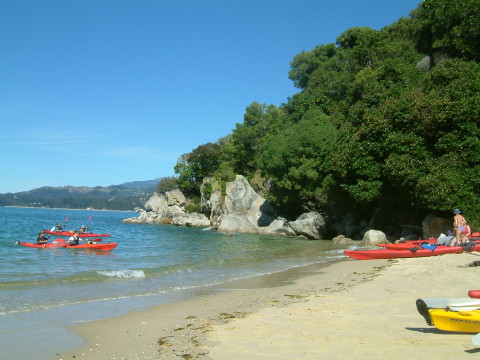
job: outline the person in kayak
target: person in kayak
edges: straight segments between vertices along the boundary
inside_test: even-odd
[[[453,222],[454,228],[455,238],[452,242],[451,246],[457,246],[463,243],[466,243],[468,239],[467,235],[468,236],[470,232],[470,228],[467,224],[466,220],[461,213],[460,209],[455,209],[454,212],[454,224]]]
[[[78,231],[79,234],[83,234],[86,233],[87,229],[88,231],[88,226],[86,226],[82,225]]]
[[[37,240],[37,244],[41,244],[43,245],[47,243],[49,239],[49,238],[45,236],[43,231],[41,231],[38,235]]]
[[[79,243],[79,241],[78,232],[75,232],[68,240],[68,245],[78,245]]]

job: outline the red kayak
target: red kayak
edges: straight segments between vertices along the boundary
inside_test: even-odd
[[[90,242],[76,245],[69,245],[65,242],[54,242],[45,244],[41,244],[25,242],[17,242],[17,244],[24,246],[36,248],[59,248],[82,249],[91,249],[98,250],[109,251],[116,247],[119,243],[101,243],[103,244]]]
[[[392,250],[407,250],[414,247],[419,247],[423,244],[427,244],[434,245],[436,244],[437,239],[428,239],[428,240],[406,241],[408,242],[400,243],[396,243],[380,244],[377,246]],[[478,242],[477,238],[470,237],[470,241],[474,244]],[[450,247],[447,245],[438,245],[441,246],[445,246]]]
[[[44,228],[43,232],[46,234],[49,234],[59,236],[73,236],[74,232],[75,231],[55,231],[45,230]],[[78,234],[78,237],[108,237],[111,235],[109,234],[102,234],[88,233],[84,233],[82,234]]]
[[[417,247],[410,249],[391,250],[389,249],[367,250],[344,250],[344,253],[349,257],[360,260],[383,259],[403,258],[422,257],[434,256],[455,253],[461,253],[465,251],[462,247],[458,246],[451,247],[449,246],[437,246],[434,250]],[[480,251],[480,244],[472,246],[471,251]]]
[[[392,250],[407,250],[414,247],[420,247],[422,243],[435,244],[436,240],[435,238],[435,240],[431,240],[425,241],[427,240],[411,242],[399,243],[380,244],[377,246]]]
[[[480,290],[471,290],[468,292],[468,296],[471,298],[475,298],[480,299]]]

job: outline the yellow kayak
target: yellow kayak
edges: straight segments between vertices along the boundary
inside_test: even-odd
[[[480,333],[480,310],[462,311],[454,311],[443,309],[429,309],[429,313],[434,326],[440,330],[458,332],[465,332]]]

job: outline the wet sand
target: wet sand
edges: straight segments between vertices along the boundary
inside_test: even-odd
[[[119,317],[82,324],[71,329],[85,339],[85,346],[68,353],[58,354],[52,359],[210,359],[214,360],[245,359],[350,359],[354,358],[375,359],[428,359],[471,359],[479,355],[480,350],[471,343],[472,334],[443,332],[427,325],[416,309],[415,302],[416,298],[466,298],[468,290],[480,288],[477,278],[480,267],[457,267],[480,259],[479,253],[463,253],[424,258],[361,261],[349,259],[327,266],[308,266],[273,275],[231,283],[222,292],[186,301],[153,307],[147,311],[131,312]]]

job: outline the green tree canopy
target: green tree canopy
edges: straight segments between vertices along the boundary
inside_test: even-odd
[[[204,176],[216,176],[227,182],[236,174],[241,174],[258,183],[264,180],[271,184],[267,196],[285,217],[294,217],[304,211],[313,209],[327,212],[341,207],[368,215],[381,204],[394,204],[398,210],[423,215],[431,211],[450,212],[452,208],[461,208],[474,227],[480,225],[480,26],[480,0],[423,0],[411,15],[379,30],[363,27],[348,28],[338,36],[335,43],[320,45],[309,51],[303,51],[294,57],[288,76],[299,90],[279,107],[255,102],[248,106],[242,123],[237,124],[233,132],[217,143],[202,145],[180,159],[175,168],[180,186],[196,194]]]

